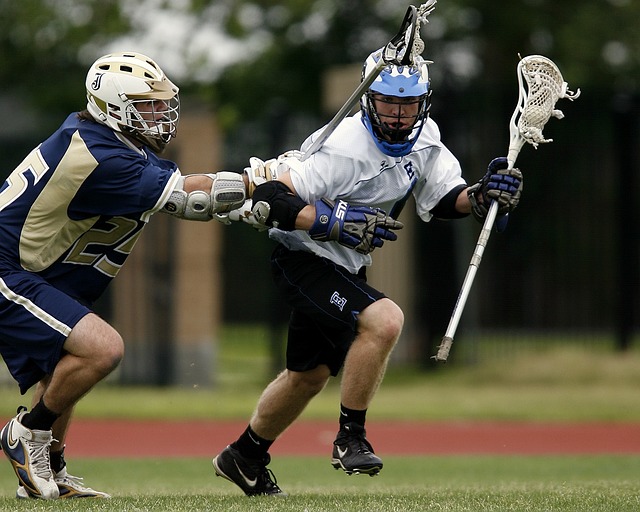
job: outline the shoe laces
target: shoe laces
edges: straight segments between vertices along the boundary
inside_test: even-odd
[[[367,441],[364,429],[360,430],[351,430],[353,429],[348,427],[341,430],[335,444],[341,444],[339,445],[347,444],[351,445],[351,449],[356,453],[363,453],[367,452],[374,453],[372,445]]]
[[[271,469],[267,467],[271,460],[271,456],[267,453],[262,459],[255,460],[245,459],[245,462],[249,469],[264,486],[270,488],[277,488],[277,480]]]
[[[65,484],[73,487],[78,490],[91,491],[93,490],[84,486],[83,482],[83,478],[68,474],[58,473],[54,475],[54,480],[58,483]]]
[[[255,477],[261,477],[267,470],[266,466],[270,463],[270,457],[268,453],[262,458],[258,459],[254,459],[248,458],[241,456],[235,459],[237,464],[239,458],[241,467],[249,474]]]
[[[367,441],[365,437],[361,436],[353,436],[353,442],[354,442],[358,445],[358,449],[357,452],[359,453],[363,453],[367,452],[374,453],[373,450],[372,445]]]
[[[30,461],[36,475],[42,479],[49,480],[52,478],[52,471],[50,467],[50,461],[49,457],[50,447],[54,440],[51,436],[47,441],[42,442],[40,441],[24,440],[28,450]]]
[[[271,469],[265,467],[263,472],[261,473],[259,477],[262,481],[265,487],[274,488],[278,488],[277,484],[277,480],[274,473]]]

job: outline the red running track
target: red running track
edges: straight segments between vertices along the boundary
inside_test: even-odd
[[[640,454],[640,424],[597,423],[566,424],[501,422],[449,423],[392,422],[369,420],[367,427],[367,436],[379,453],[387,455],[510,454],[532,455],[538,454]],[[76,420],[72,424],[67,440],[67,455],[86,457],[189,457],[212,456],[236,439],[246,426],[246,422],[206,421],[174,422],[158,421]],[[271,453],[286,455],[320,455],[330,453],[337,426],[335,422],[305,420],[294,424],[272,447]]]

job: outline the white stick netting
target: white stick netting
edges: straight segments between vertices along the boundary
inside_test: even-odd
[[[570,91],[558,68],[550,59],[537,55],[522,58],[518,65],[518,75],[520,87],[520,97],[519,104],[514,113],[514,120],[520,113],[516,127],[520,137],[535,147],[540,143],[552,142],[552,139],[545,139],[542,132],[543,128],[551,117],[562,119],[564,115],[561,110],[555,109],[556,102],[563,97],[573,101],[580,93],[579,89],[575,92]]]
[[[429,23],[427,18],[435,8],[436,0],[431,0],[422,4],[417,10],[417,18],[415,30],[415,35],[411,52],[412,58],[422,54],[425,48],[425,44],[420,35],[420,31],[422,23]]]

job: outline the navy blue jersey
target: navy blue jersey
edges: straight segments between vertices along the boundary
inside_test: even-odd
[[[78,118],[74,112],[55,133],[31,152],[9,177],[0,189],[0,273],[25,270],[37,274],[54,286],[80,302],[89,305],[98,298],[122,266],[150,216],[164,205],[180,175],[175,163],[161,158],[149,151],[139,150],[107,126]]]

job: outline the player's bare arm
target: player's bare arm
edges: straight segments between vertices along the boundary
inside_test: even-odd
[[[458,213],[463,214],[467,214],[471,213],[471,203],[469,197],[467,193],[467,189],[465,187],[458,195],[455,202],[455,209]]]

